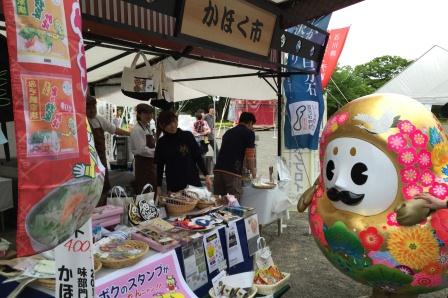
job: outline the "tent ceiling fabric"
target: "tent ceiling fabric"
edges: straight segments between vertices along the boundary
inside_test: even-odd
[[[434,46],[409,66],[397,76],[374,93],[397,93],[411,97],[424,104],[445,105],[448,101],[448,78],[446,74],[448,73],[448,51],[440,46]]]
[[[187,81],[176,83],[209,95],[227,97],[241,99],[264,100],[271,100],[277,98],[277,94],[263,79],[256,76],[218,79]],[[177,61],[170,58],[164,61],[166,74],[169,79],[174,80],[203,77],[207,77],[233,75],[257,73],[252,69],[225,65],[221,64],[191,60],[193,59],[182,58]],[[273,86],[277,86],[272,78],[267,79]]]

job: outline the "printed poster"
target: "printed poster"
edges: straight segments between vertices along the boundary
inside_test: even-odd
[[[236,221],[231,221],[233,222],[229,222],[228,226],[226,229],[226,235],[227,247],[229,263],[229,268],[230,268],[244,261],[244,257],[243,257],[239,235],[236,223]]]
[[[318,127],[319,119],[319,105],[317,101],[300,101],[289,104],[289,114],[291,118],[290,125],[291,123],[291,135],[296,136],[309,134],[313,135]]]
[[[249,256],[253,256],[258,249],[257,241],[259,237],[259,229],[258,218],[257,214],[254,214],[244,219],[245,223],[245,227],[248,244]]]
[[[16,30],[17,50],[17,58],[18,62],[34,63],[55,65],[65,67],[70,67],[70,61],[66,22],[65,19],[64,0],[14,0]]]
[[[87,74],[82,29],[81,9],[78,0],[2,0],[5,19],[9,60],[18,165],[18,208],[16,246],[19,257],[31,255],[51,249],[66,241],[87,222],[100,197],[104,179],[104,168],[99,161],[86,120],[85,109],[87,86]]]
[[[62,158],[72,157],[78,155],[78,142],[75,109],[73,100],[72,81],[70,77],[58,77],[32,74],[22,75],[23,94],[27,142],[27,157]]]
[[[56,270],[55,275],[56,284],[55,289],[55,297],[73,297],[94,298],[94,287],[95,277],[93,261],[92,246],[92,223],[91,218],[66,241],[55,248],[55,266]]]
[[[109,297],[120,298],[154,297],[159,298],[193,298],[197,297],[188,286],[183,278],[175,251],[171,250],[170,252],[163,254],[157,254],[143,260],[131,267],[114,270],[114,272],[102,278],[96,279],[95,295],[99,298]]]
[[[203,243],[205,250],[208,268],[210,274],[219,269],[219,271],[226,269],[227,264],[225,260],[221,243],[219,235],[219,229],[215,230],[203,236]]]
[[[193,291],[199,288],[208,283],[207,268],[205,254],[203,245],[202,238],[198,238],[191,241],[182,247],[182,251],[185,273],[186,281],[188,285]]]

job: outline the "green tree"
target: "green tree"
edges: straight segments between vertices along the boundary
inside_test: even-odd
[[[356,66],[354,70],[354,75],[358,76],[364,80],[366,84],[377,90],[390,80],[403,71],[412,61],[406,59],[398,56],[385,55],[380,57],[375,58],[367,63]]]
[[[326,89],[327,101],[327,113],[329,117],[331,115],[348,102],[359,97],[372,93],[374,90],[371,86],[367,85],[363,79],[358,76],[354,75],[354,69],[350,66],[338,66],[332,75],[332,79],[328,85]]]
[[[330,116],[348,102],[355,99],[372,93],[404,70],[412,61],[396,56],[389,56],[387,55],[375,58],[369,62],[355,67],[347,66],[338,66],[332,76],[332,79],[326,89],[327,101],[328,109],[327,114]]]

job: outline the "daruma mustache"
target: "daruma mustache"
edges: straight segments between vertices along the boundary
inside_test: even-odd
[[[348,191],[340,191],[335,188],[331,188],[327,190],[327,196],[331,201],[335,202],[340,201],[347,205],[354,206],[358,204],[363,200],[364,196],[364,194],[356,194],[352,192]]]

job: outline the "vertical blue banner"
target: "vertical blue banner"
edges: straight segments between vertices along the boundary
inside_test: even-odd
[[[284,130],[285,148],[290,149],[308,148],[314,150],[318,149],[319,133],[323,115],[324,107],[321,77],[319,74],[316,75],[311,74],[307,75],[292,75],[284,80],[284,87],[286,99],[286,116]],[[288,55],[287,65],[290,66],[303,69],[314,69],[317,67],[316,62],[293,55]],[[288,29],[288,32],[313,40],[315,31],[310,28],[303,25],[299,25]],[[326,30],[331,16],[331,14],[323,17],[312,20],[311,24],[321,29]]]

